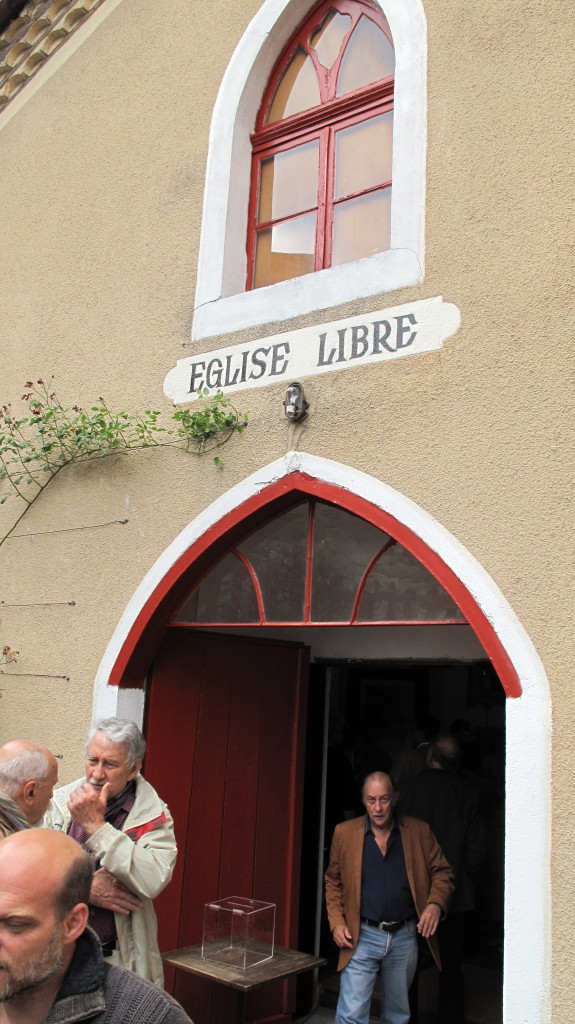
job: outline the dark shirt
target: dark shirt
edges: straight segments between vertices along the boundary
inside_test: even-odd
[[[360,916],[376,921],[399,921],[408,919],[414,916],[415,910],[408,879],[401,837],[398,826],[394,826],[388,840],[385,857],[378,846],[367,815],[366,820],[362,863],[361,896]]]
[[[124,790],[107,804],[105,815],[105,821],[121,831],[129,813],[135,803],[135,783],[133,779]],[[90,912],[89,923],[98,936],[102,944],[113,943],[117,936],[114,913],[110,910],[90,904],[88,908]],[[67,833],[84,847],[89,837],[85,831],[72,820]],[[97,861],[94,867],[98,868],[101,865]]]
[[[486,851],[484,821],[479,806],[479,790],[453,771],[439,769],[427,769],[413,778],[405,779],[399,786],[399,813],[415,816],[427,822],[434,833],[446,858],[454,870],[456,889],[450,914],[471,910],[474,905],[474,890],[473,877],[482,867]]]

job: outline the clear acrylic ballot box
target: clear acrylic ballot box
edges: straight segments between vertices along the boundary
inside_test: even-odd
[[[275,904],[241,897],[231,897],[205,904],[202,949],[202,958],[227,965],[242,971],[272,958],[274,949]]]

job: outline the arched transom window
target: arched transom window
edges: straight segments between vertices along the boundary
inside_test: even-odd
[[[248,240],[248,289],[264,286],[385,252],[390,248],[392,165],[393,105],[395,57],[389,24],[380,8],[366,0],[328,0],[317,6],[283,52],[267,87],[252,138],[253,154]]]
[[[334,625],[460,624],[466,621],[461,611],[431,573],[401,545],[374,525],[343,509],[315,500],[304,500],[248,534],[211,568],[186,598],[175,617],[174,624],[231,625]]]

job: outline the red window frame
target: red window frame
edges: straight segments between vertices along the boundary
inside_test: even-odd
[[[257,286],[253,284],[257,233],[317,210],[314,263],[314,272],[331,266],[334,207],[352,198],[391,188],[391,180],[333,199],[336,132],[393,110],[394,75],[339,97],[335,96],[338,72],[349,40],[361,17],[367,17],[381,29],[393,45],[389,27],[381,9],[367,0],[321,0],[286,47],[271,76],[257,117],[255,130],[251,136],[252,159],[247,248],[247,291]],[[258,222],[260,168],[263,160],[319,138],[319,168],[316,206],[289,216],[269,221]],[[279,82],[299,47],[310,55],[316,70],[320,91],[320,105],[268,125],[267,119]],[[330,10],[351,16],[351,23],[338,56],[330,69],[325,69],[320,63],[310,40]]]
[[[314,584],[315,542],[315,515],[317,504],[333,504],[309,498],[303,502],[295,502],[292,508],[307,503],[306,559],[305,577],[303,587],[303,617],[280,619],[266,618],[263,589],[257,571],[249,557],[238,547],[255,531],[249,531],[240,541],[238,546],[232,544],[222,557],[233,555],[245,568],[251,580],[257,608],[257,619],[220,619],[213,621],[207,618],[182,616],[182,603],[171,618],[170,625],[177,629],[194,627],[203,629],[233,627],[342,626],[431,626],[468,625],[464,612],[450,618],[360,618],[360,612],[364,593],[372,572],[388,551],[399,542],[382,531],[382,544],[366,564],[355,591],[351,613],[348,617],[324,619],[314,618],[312,614],[312,597]],[[183,603],[183,607],[189,598],[209,576],[220,559],[209,566],[196,582]],[[280,513],[271,516],[269,520],[281,519],[288,509],[283,509]],[[259,523],[255,530],[256,533],[263,524]]]

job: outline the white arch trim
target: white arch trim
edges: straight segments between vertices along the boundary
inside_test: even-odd
[[[388,19],[396,52],[391,249],[372,257],[249,292],[245,292],[247,223],[251,157],[250,136],[267,81],[282,50],[311,7],[311,0],[265,0],[243,35],[226,70],[214,109],[210,132],[192,337],[193,341],[261,324],[282,321],[313,311],[338,306],[355,298],[381,294],[422,282],[424,269],[424,237],[427,43],[425,14],[421,0],[376,0]]]
[[[114,663],[139,613],[157,586],[190,545],[225,516],[270,485],[296,471],[355,494],[392,515],[411,530],[446,563],[466,587],[493,626],[516,671],[522,687],[522,697],[507,700],[505,910],[504,1024],[546,1024],[550,1019],[550,960],[551,938],[550,901],[550,698],[547,677],[533,644],[493,580],[467,550],[429,514],[405,496],[379,480],[343,464],[304,453],[290,452],[231,488],[187,526],[158,559],[132,597],[109,644],[97,674],[94,697],[94,717],[142,712],[143,700],[140,691],[124,691],[106,685]]]

